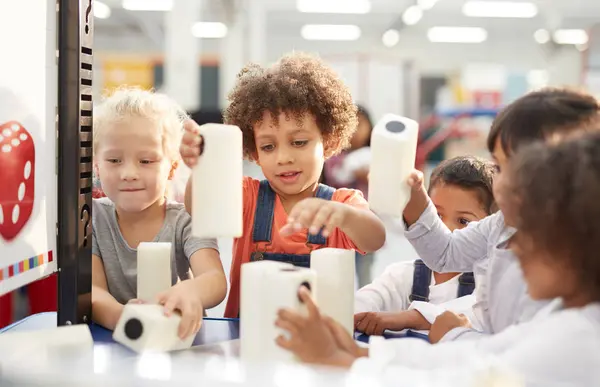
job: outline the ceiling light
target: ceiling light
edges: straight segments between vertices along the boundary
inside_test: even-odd
[[[308,13],[328,13],[351,14],[365,14],[370,12],[371,8],[371,4],[370,0],[297,0],[296,4],[298,11]]]
[[[95,1],[93,4],[93,9],[94,17],[101,19],[105,19],[109,18],[111,14],[111,10],[109,6],[108,6],[104,3],[99,1]]]
[[[382,39],[383,44],[387,47],[392,47],[396,45],[399,41],[400,38],[399,31],[394,29],[390,29],[383,34]]]
[[[428,10],[434,7],[438,0],[418,0],[417,5],[423,10]]]
[[[534,38],[537,43],[541,44],[545,44],[549,42],[551,38],[550,32],[544,29],[538,29],[534,34]]]
[[[409,7],[404,11],[402,15],[402,19],[405,24],[410,26],[416,24],[420,21],[423,16],[423,10],[419,7],[416,5],[414,5]]]
[[[301,36],[307,40],[322,40],[345,41],[350,41],[357,40],[361,35],[361,31],[359,27],[355,25],[304,25],[301,30]]]
[[[557,44],[574,45],[583,45],[587,43],[589,39],[588,35],[586,31],[581,29],[563,29],[555,31],[553,35],[553,39]]]
[[[173,0],[122,0],[122,7],[127,10],[138,11],[170,11],[173,6]]]
[[[487,40],[487,32],[485,29],[476,27],[431,27],[428,32],[428,38],[431,42],[442,43],[480,43]]]
[[[226,36],[228,30],[226,25],[222,23],[218,22],[198,22],[192,25],[192,35],[197,38],[222,38]]]
[[[527,2],[501,1],[485,1],[473,0],[465,3],[462,8],[463,14],[469,17],[480,17],[503,18],[534,18],[538,13],[538,9],[535,4]]]

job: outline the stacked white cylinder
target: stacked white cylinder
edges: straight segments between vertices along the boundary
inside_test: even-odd
[[[155,302],[158,295],[163,292],[169,289],[172,285],[171,250],[171,242],[141,242],[137,248],[137,298],[146,302]]]
[[[242,236],[243,218],[243,147],[242,132],[237,126],[217,124],[205,124],[200,127],[200,134],[203,138],[203,152],[192,172],[193,176],[192,191],[192,234],[198,237],[209,238],[230,237],[234,238]]]
[[[288,334],[274,325],[279,309],[290,309],[303,314],[307,313],[306,308],[297,295],[301,285],[309,287],[311,291],[315,291],[316,285],[315,273],[310,269],[296,267],[290,264],[268,261],[258,261],[243,264],[241,268],[240,331],[241,344],[240,353],[241,359],[245,362],[259,363],[264,362],[285,362],[296,361],[295,356],[290,352],[278,346],[275,339],[280,335]]]
[[[371,137],[371,159],[368,194],[368,199],[371,210],[377,213],[392,216],[397,218],[401,217],[411,195],[411,189],[407,182],[410,172],[414,170],[419,130],[419,126],[417,122],[408,118],[390,114],[386,114],[374,127]]]
[[[355,281],[355,251],[333,248],[323,248],[311,252],[311,268],[316,273],[317,279],[317,286],[313,293],[321,313],[330,317],[339,323],[352,335],[354,331],[354,303]]]

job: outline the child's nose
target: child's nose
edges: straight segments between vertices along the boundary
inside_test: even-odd
[[[279,165],[282,165],[291,163],[294,161],[292,153],[288,151],[282,150],[280,150],[277,155],[277,161]]]
[[[136,166],[131,163],[126,163],[123,167],[121,171],[121,179],[126,181],[137,180],[138,176],[138,171],[137,166]]]

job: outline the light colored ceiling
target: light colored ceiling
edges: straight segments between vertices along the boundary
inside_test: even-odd
[[[417,0],[371,0],[372,8],[370,13],[362,15],[340,14],[317,14],[301,13],[296,11],[296,0],[246,0],[263,4],[267,13],[267,33],[281,38],[300,39],[300,27],[305,24],[357,24],[362,30],[362,39],[376,40],[390,27],[400,26],[403,34],[425,36],[427,29],[433,26],[464,26],[483,27],[488,30],[490,41],[507,41],[531,39],[534,31],[541,28],[588,28],[600,20],[600,0],[531,0],[537,3],[540,11],[536,17],[531,19],[512,19],[468,18],[461,13],[461,7],[465,0],[439,0],[433,9],[426,11],[422,20],[414,26],[402,26],[401,15],[406,8],[414,4]],[[112,8],[111,18],[95,21],[96,36],[111,38],[140,36],[158,41],[162,39],[164,12],[135,12],[121,9],[121,0],[101,0]],[[226,21],[224,3],[237,0],[203,0],[203,10],[198,21]]]

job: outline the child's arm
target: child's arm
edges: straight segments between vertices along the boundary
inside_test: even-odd
[[[372,312],[395,311],[406,310],[409,305],[409,298],[411,290],[412,278],[414,267],[413,261],[392,264],[385,269],[384,273],[374,279],[372,283],[365,286],[357,291],[355,295],[355,313]]]
[[[109,292],[103,264],[101,258],[93,253],[92,258],[92,319],[100,325],[110,330],[114,330],[121,315],[124,306],[117,301]]]
[[[193,281],[196,291],[200,296],[201,303],[205,309],[209,309],[218,305],[224,300],[227,290],[227,283],[224,271],[218,251],[210,248],[205,248],[197,251],[190,256],[190,264],[194,277]]]
[[[423,185],[422,173],[415,171],[409,179],[409,184],[413,187],[411,199],[405,209],[404,214],[405,221],[410,228],[404,234],[418,254],[428,267],[435,271],[442,272],[468,272],[473,270],[473,265],[478,261],[487,257],[489,237],[495,232],[499,232],[503,225],[503,221],[500,213],[489,216],[477,222],[472,222],[465,228],[451,232],[444,224],[439,217],[435,206],[428,197]]]
[[[352,206],[348,204],[331,202],[342,206],[345,210],[346,214],[341,216],[343,220],[339,226],[340,230],[348,236],[355,244],[357,249],[367,253],[379,250],[385,243],[386,232],[383,223],[372,211]]]

